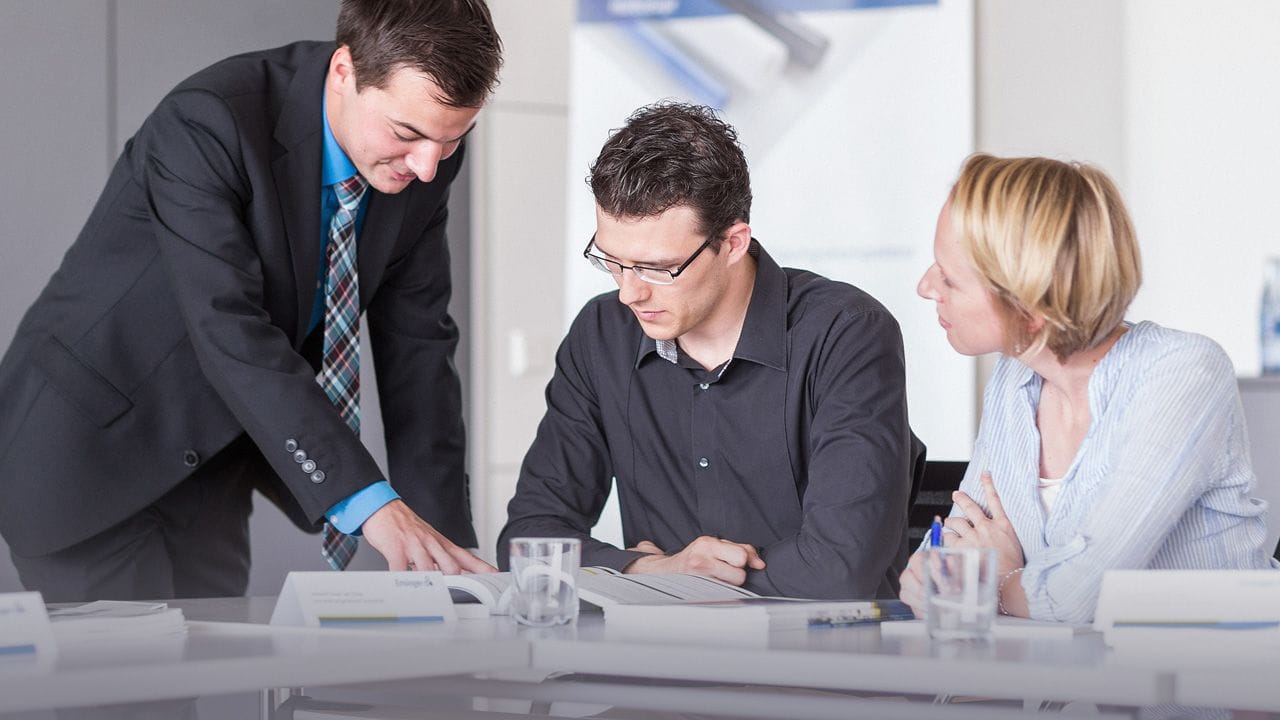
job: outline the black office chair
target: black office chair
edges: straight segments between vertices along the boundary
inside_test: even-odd
[[[934,516],[947,517],[952,505],[951,494],[959,487],[967,468],[967,461],[926,461],[919,489],[915,493],[909,510],[908,527],[908,541],[910,550],[915,551],[929,531]]]

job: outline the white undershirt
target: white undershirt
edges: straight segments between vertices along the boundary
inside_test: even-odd
[[[1040,499],[1046,515],[1050,514],[1061,488],[1062,478],[1050,479],[1041,477],[1038,484],[1038,488]]]

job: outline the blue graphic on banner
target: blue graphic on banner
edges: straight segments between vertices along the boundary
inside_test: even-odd
[[[730,14],[741,11],[726,6],[717,0],[579,0],[578,22],[612,22],[622,20],[659,19],[713,16]],[[814,11],[851,10],[920,5],[936,5],[939,0],[752,0],[748,3],[765,12],[776,13],[790,13]]]

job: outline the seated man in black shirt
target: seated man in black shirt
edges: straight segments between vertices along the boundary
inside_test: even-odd
[[[750,176],[734,130],[704,107],[665,103],[640,109],[605,144],[588,177],[596,202],[597,230],[584,252],[588,262],[613,276],[620,289],[589,301],[557,352],[555,373],[547,391],[548,409],[524,462],[497,550],[503,566],[513,536],[576,537],[583,541],[582,563],[633,572],[696,572],[768,595],[825,598],[895,596],[897,575],[906,557],[907,508],[914,462],[923,449],[908,428],[902,340],[897,322],[878,301],[856,288],[801,270],[780,268],[750,233]],[[589,537],[613,485],[618,489],[626,550]]]

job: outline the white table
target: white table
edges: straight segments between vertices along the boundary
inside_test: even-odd
[[[191,620],[189,635],[164,642],[92,648],[88,645],[64,649],[50,674],[25,676],[0,669],[0,711],[146,701],[283,688],[305,688],[312,696],[418,707],[438,696],[515,698],[542,703],[570,701],[655,709],[712,711],[743,717],[846,717],[856,710],[863,716],[915,718],[931,712],[954,718],[1029,717],[1020,709],[858,700],[852,694],[917,695],[975,695],[1005,699],[1076,700],[1131,708],[1175,702],[1280,710],[1280,679],[1251,684],[1242,667],[1214,675],[1214,668],[1189,666],[1183,658],[1128,660],[1104,648],[1100,635],[1088,634],[1068,640],[1002,639],[986,647],[930,643],[925,637],[881,637],[878,626],[780,632],[750,638],[718,636],[665,638],[656,632],[633,638],[609,631],[598,614],[585,614],[576,626],[537,631],[518,629],[506,618],[460,621],[454,625],[394,631],[281,628],[262,625],[271,610],[270,598],[175,602]]]
[[[354,630],[304,629],[245,623],[190,620],[187,634],[135,641],[90,641],[60,646],[52,669],[46,672],[28,672],[19,664],[0,665],[0,714],[28,710],[133,703],[262,690],[277,687],[315,686],[424,677],[528,666],[530,645],[512,634],[496,634],[478,623],[457,632],[440,627],[410,635],[377,635]],[[206,616],[248,620],[264,603],[260,601],[239,599],[196,603],[173,602],[195,618],[202,604],[211,610]]]

